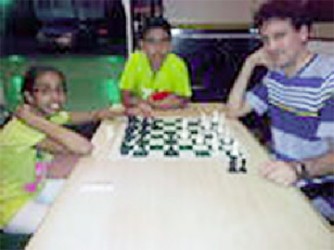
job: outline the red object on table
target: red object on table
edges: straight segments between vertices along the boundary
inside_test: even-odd
[[[152,99],[155,101],[159,101],[164,99],[170,95],[170,92],[164,91],[160,92],[156,92],[151,95]]]

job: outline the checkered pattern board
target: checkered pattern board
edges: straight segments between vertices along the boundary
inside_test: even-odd
[[[244,158],[243,154],[237,150],[233,150],[236,146],[236,142],[233,138],[224,136],[227,134],[218,129],[219,122],[208,121],[204,126],[200,118],[158,118],[140,119],[133,117],[129,119],[120,148],[120,152],[122,156],[135,157],[142,157],[155,156],[175,158],[182,157],[212,157],[225,155],[229,157]]]

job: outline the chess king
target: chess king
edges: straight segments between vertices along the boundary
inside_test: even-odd
[[[189,75],[187,67],[184,61],[179,57],[171,52],[171,26],[163,17],[155,17],[147,19],[140,33],[139,45],[139,49],[131,54],[126,64],[120,80],[120,87],[122,94],[123,104],[128,107],[137,107],[139,111],[144,114],[150,113],[153,109],[157,109],[161,110],[179,108],[185,107],[191,96],[191,89],[189,79]]]

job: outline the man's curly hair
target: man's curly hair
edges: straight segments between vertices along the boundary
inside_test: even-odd
[[[291,23],[296,30],[299,30],[302,26],[306,25],[310,30],[312,23],[312,19],[310,14],[307,9],[305,4],[301,1],[295,0],[271,0],[266,2],[261,6],[257,12],[254,17],[254,21],[255,27],[260,28],[262,27],[263,23],[271,19],[287,19],[291,21]]]

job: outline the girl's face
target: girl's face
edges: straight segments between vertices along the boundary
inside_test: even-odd
[[[62,79],[57,72],[48,71],[41,74],[37,77],[34,84],[33,93],[27,95],[27,99],[29,103],[37,112],[43,116],[49,116],[61,110],[65,102],[66,98],[63,84]]]

